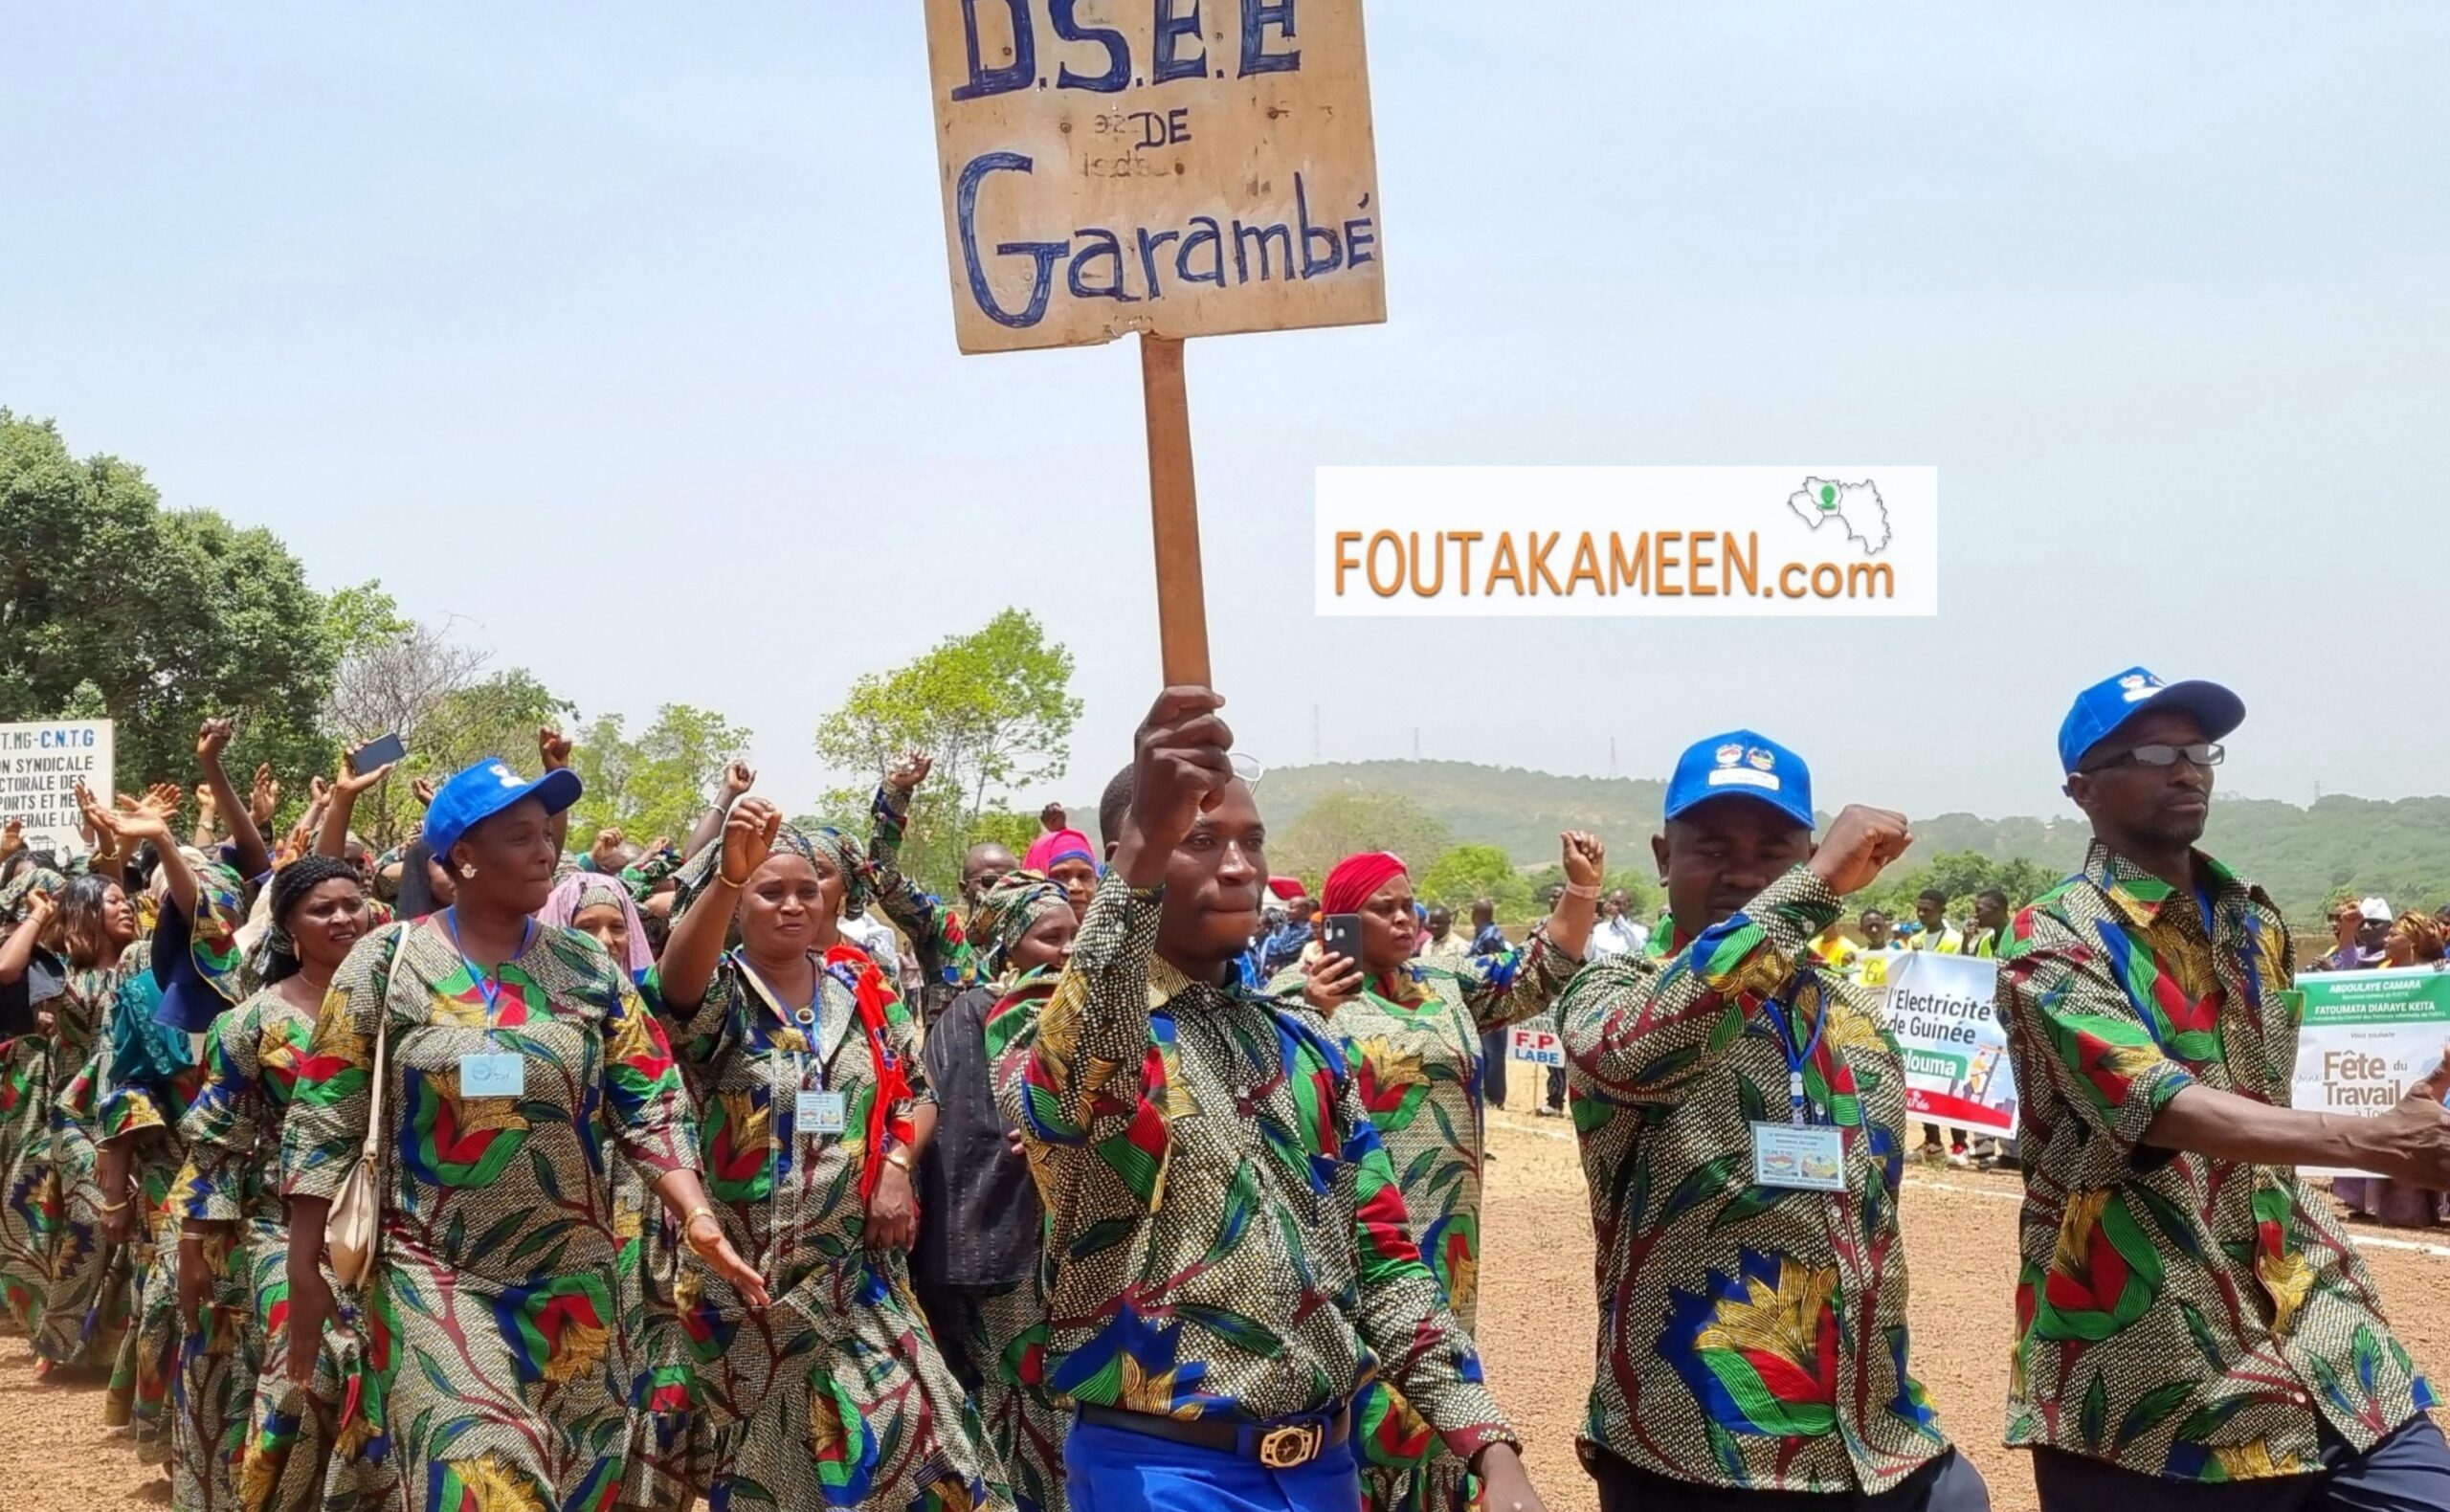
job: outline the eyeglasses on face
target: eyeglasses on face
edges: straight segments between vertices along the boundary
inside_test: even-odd
[[[2168,768],[2182,759],[2194,766],[2206,768],[2219,766],[2225,758],[2225,748],[2220,743],[2201,742],[2181,745],[2163,744],[2147,744],[2106,758],[2083,768],[2087,772],[2095,772],[2127,764],[2155,768]]]

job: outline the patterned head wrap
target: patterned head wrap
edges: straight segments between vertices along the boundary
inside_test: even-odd
[[[968,932],[988,974],[999,977],[1006,971],[1012,950],[1039,920],[1058,910],[1068,915],[1072,910],[1066,886],[1036,872],[1021,871],[1009,874],[986,894],[970,917]]]
[[[1404,861],[1390,852],[1370,852],[1348,856],[1337,863],[1327,876],[1322,889],[1322,909],[1330,915],[1358,913],[1372,896],[1393,878],[1407,874]]]
[[[39,865],[27,868],[0,889],[0,925],[12,926],[23,920],[29,912],[28,899],[34,890],[42,890],[56,901],[68,886],[67,878],[58,871]]]
[[[1022,864],[1027,871],[1049,873],[1054,865],[1072,859],[1084,860],[1102,873],[1097,853],[1085,834],[1076,830],[1066,829],[1041,834],[1028,849]]]
[[[540,924],[566,928],[574,927],[577,915],[598,906],[617,907],[626,923],[626,958],[618,964],[634,977],[655,965],[644,923],[629,891],[617,876],[592,872],[577,872],[564,878],[553,890],[538,917]]]
[[[786,821],[780,828],[772,845],[776,853],[791,852],[813,863],[822,857],[843,878],[844,892],[841,918],[847,921],[861,916],[873,897],[873,881],[863,850],[841,831],[829,827],[805,832]],[[722,834],[682,868],[673,912],[676,920],[709,887],[719,872],[725,839]]]
[[[2411,910],[2397,919],[2391,931],[2392,938],[2404,941],[2416,964],[2430,964],[2441,961],[2444,956],[2444,935],[2440,921],[2420,911]]]

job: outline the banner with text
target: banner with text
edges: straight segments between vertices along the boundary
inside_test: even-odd
[[[2292,1088],[2292,1104],[2302,1110],[2370,1116],[2390,1110],[2406,1095],[2408,1088],[2440,1063],[2450,1033],[2450,974],[2429,967],[2301,974],[2297,983],[2304,995],[2304,1014]],[[2341,1169],[2306,1167],[2304,1174],[2344,1174]]]
[[[1553,1030],[1533,1025],[1518,1025],[1509,1029],[1509,1058],[1549,1067],[1561,1067],[1565,1064],[1562,1037]]]
[[[1920,1120],[1990,1135],[2012,1137],[2017,1130],[2017,1101],[2003,1025],[1995,1012],[1997,963],[1993,959],[1902,950],[1865,960],[1862,979],[1868,987],[1885,981],[1884,1005],[1887,1024],[1900,1048],[1905,1073],[1907,1112]]]
[[[0,724],[0,825],[14,819],[22,825],[23,841],[30,850],[52,850],[63,857],[87,852],[74,789],[80,780],[106,804],[114,791],[114,723],[100,719]]]
[[[1380,222],[1362,0],[933,0],[924,3],[958,346],[966,353],[1099,344],[1134,330],[1167,338],[1382,322],[1386,318]]]

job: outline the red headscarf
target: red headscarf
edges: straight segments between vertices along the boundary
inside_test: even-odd
[[[1349,914],[1358,912],[1370,898],[1392,878],[1406,874],[1407,868],[1401,858],[1387,851],[1353,855],[1341,861],[1328,873],[1322,890],[1322,906],[1327,914]]]

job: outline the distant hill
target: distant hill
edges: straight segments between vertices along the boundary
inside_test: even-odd
[[[2275,800],[2223,797],[2216,803],[2207,847],[2265,887],[2300,927],[2314,925],[2327,901],[2344,891],[2383,895],[2398,909],[2450,903],[2450,796],[2379,800],[2327,795],[2309,809]],[[1523,868],[1550,863],[1560,828],[1591,828],[1622,847],[1657,833],[1664,795],[1664,782],[1649,779],[1600,779],[1456,762],[1392,760],[1269,768],[1258,790],[1273,830],[1284,831],[1319,799],[1339,791],[1400,794],[1417,803],[1463,842],[1499,845]],[[1964,812],[1917,819],[1916,860],[1947,852],[1972,852],[1996,860],[2026,858],[2061,874],[2080,863],[2089,833],[2080,816],[1984,818]],[[1093,828],[1095,810],[1093,803],[1074,808],[1075,821]]]

